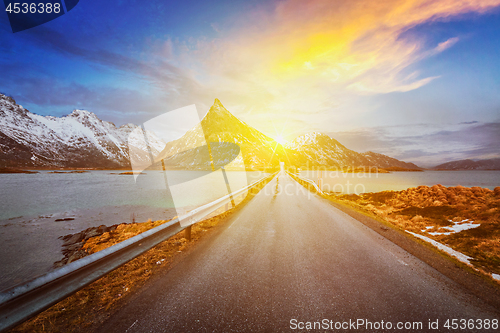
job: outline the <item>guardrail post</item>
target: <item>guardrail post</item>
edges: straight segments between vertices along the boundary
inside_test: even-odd
[[[190,242],[192,238],[191,236],[192,226],[191,224],[190,226],[186,227],[185,230],[185,237],[188,242]]]

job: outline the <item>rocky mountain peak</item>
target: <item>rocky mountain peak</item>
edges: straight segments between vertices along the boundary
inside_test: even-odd
[[[304,139],[308,141],[308,142],[315,143],[320,139],[325,139],[330,138],[329,136],[323,133],[317,132],[318,131],[314,131],[304,135]]]
[[[129,132],[133,131],[134,129],[138,127],[138,126],[131,123],[126,123],[128,124],[121,125],[119,128],[119,129],[124,131]]]
[[[225,109],[224,107],[218,98],[215,98],[213,106],[220,107],[224,109]]]
[[[292,148],[297,148],[301,146],[316,145],[331,145],[341,147],[341,148],[346,148],[336,140],[332,138],[326,134],[314,131],[315,132],[310,132],[302,135],[296,138],[287,144],[287,147]]]
[[[12,104],[16,104],[16,101],[10,96],[6,95],[2,93],[0,93],[0,100],[4,100]]]
[[[495,158],[491,159],[476,160],[468,159],[453,161],[445,163],[439,165],[434,167],[433,169],[442,170],[500,170],[500,158]]]
[[[67,167],[90,167],[109,168],[126,167],[130,165],[130,143],[136,148],[133,154],[143,155],[135,152],[146,149],[140,145],[142,140],[128,140],[135,126],[130,124],[117,128],[113,123],[101,120],[93,113],[86,110],[75,110],[70,114],[63,117],[43,116],[34,114],[15,103],[14,99],[2,94],[0,98],[0,167],[20,167],[24,168],[35,167]],[[161,150],[164,146],[164,142],[151,133],[150,138],[154,149]]]
[[[222,104],[219,99],[215,99],[214,103],[209,110],[205,116],[204,119],[217,118],[221,118],[225,117],[230,118],[235,118]]]
[[[70,117],[81,118],[91,118],[98,119],[98,117],[92,112],[86,110],[80,109],[74,109],[71,114],[67,115]]]
[[[241,121],[227,110],[217,98],[214,103],[201,122],[201,126],[203,127],[203,131],[207,134],[227,131],[232,131],[239,132],[237,131],[246,132],[250,128],[248,125]]]
[[[20,114],[25,115],[29,112],[25,108],[20,105],[18,105],[13,97],[0,93],[0,111],[4,112],[4,113],[9,111]]]

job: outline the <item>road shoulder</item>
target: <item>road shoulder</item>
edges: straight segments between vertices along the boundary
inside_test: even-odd
[[[451,257],[439,251],[427,243],[414,238],[375,217],[368,213],[358,211],[353,207],[321,197],[329,204],[355,219],[384,237],[427,264],[445,276],[453,280],[497,310],[500,314],[500,288],[495,282],[490,280],[485,276]]]

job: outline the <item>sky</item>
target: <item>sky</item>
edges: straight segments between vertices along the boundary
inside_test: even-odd
[[[87,109],[102,119],[121,125],[127,123],[141,124],[163,113],[194,104],[202,117],[217,97],[232,114],[271,137],[283,136],[287,141],[312,130],[327,133],[349,148],[360,152],[375,151],[425,167],[463,158],[479,159],[500,157],[500,0],[311,0],[253,1],[249,0],[187,1],[81,0],[74,9],[53,21],[21,32],[12,33],[6,13],[0,14],[0,92],[14,97],[17,102],[32,112],[43,115],[65,116],[75,109]]]

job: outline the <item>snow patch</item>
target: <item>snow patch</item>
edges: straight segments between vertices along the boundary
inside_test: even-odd
[[[472,265],[469,260],[473,258],[456,251],[449,247],[433,240],[425,236],[414,233],[407,230],[404,231],[408,233],[409,233],[416,237],[428,242],[436,247],[441,250],[456,258],[460,261],[467,264],[468,265],[472,266]]]
[[[473,224],[473,221],[468,221],[470,220],[466,219],[458,222],[453,222],[452,220],[448,220],[451,222],[455,224],[452,226],[448,226],[442,227],[438,230],[446,229],[451,231],[447,232],[429,232],[427,233],[434,236],[439,235],[448,235],[475,228],[479,227],[482,224]],[[426,227],[426,229],[430,229],[433,227]],[[428,230],[422,230],[422,232],[426,232]]]

